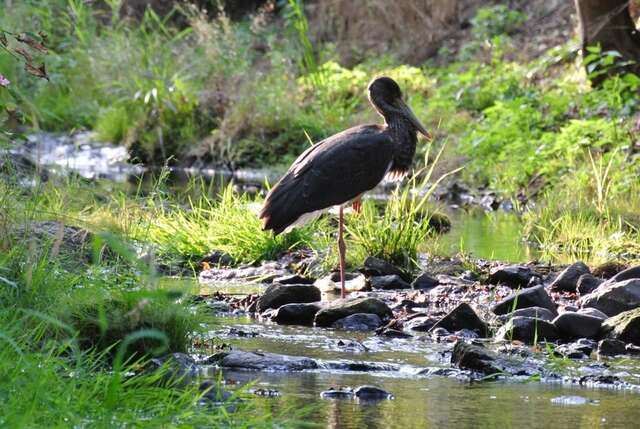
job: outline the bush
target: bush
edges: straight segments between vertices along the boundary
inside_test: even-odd
[[[475,16],[471,21],[473,34],[478,38],[484,40],[490,39],[495,36],[513,33],[517,28],[523,24],[526,18],[524,14],[518,11],[509,9],[507,5],[495,5],[497,6],[479,8]]]

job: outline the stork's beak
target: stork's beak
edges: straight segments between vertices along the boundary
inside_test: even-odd
[[[428,132],[415,115],[409,106],[400,98],[398,102],[400,109],[421,134],[423,134],[428,140],[432,140],[432,135]]]

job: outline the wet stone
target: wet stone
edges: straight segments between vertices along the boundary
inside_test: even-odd
[[[315,281],[315,279],[307,277],[302,276],[297,274],[288,275],[274,278],[272,283],[284,284],[282,285],[297,284],[313,284]]]
[[[230,327],[225,333],[226,336],[235,337],[257,337],[259,334],[256,332],[246,331],[234,327]]]
[[[371,331],[377,329],[382,323],[382,322],[379,316],[375,314],[357,313],[335,321],[331,326],[332,328],[336,329],[354,331]]]
[[[243,370],[272,371],[298,371],[318,368],[318,363],[314,360],[306,357],[292,356],[271,353],[233,351],[220,353],[210,356],[205,363],[218,365],[219,367]]]
[[[373,401],[389,399],[393,399],[393,395],[381,388],[374,386],[367,385],[363,385],[356,388],[354,392],[355,397],[363,401]]]
[[[450,335],[450,332],[444,328],[440,327],[433,329],[429,331],[434,338],[446,337]]]
[[[607,334],[608,337],[628,343],[632,343],[636,345],[640,345],[640,308],[639,308],[621,313],[614,317],[609,318],[605,320],[602,326],[603,333]]]
[[[426,273],[421,273],[411,284],[411,288],[418,290],[430,290],[439,285],[439,281]]]
[[[440,328],[440,327],[452,332],[466,329],[474,331],[483,336],[487,336],[487,326],[485,322],[479,318],[473,309],[469,304],[463,302],[434,324],[433,329]]]
[[[589,273],[580,276],[578,280],[576,285],[576,289],[579,295],[583,296],[588,294],[597,289],[602,282],[602,280],[596,277]]]
[[[331,388],[321,392],[319,396],[323,399],[353,399],[355,396],[353,389],[349,388]]]
[[[578,313],[587,315],[593,317],[599,318],[603,320],[607,319],[608,317],[607,315],[600,311],[596,309],[591,307],[586,307],[588,308],[581,308],[577,310]]]
[[[502,284],[512,288],[525,288],[529,286],[532,279],[538,276],[530,267],[521,265],[501,265],[496,267],[495,267],[490,270],[489,281],[492,284]]]
[[[514,309],[519,309],[531,307],[539,307],[546,308],[555,315],[557,313],[555,305],[546,291],[543,285],[540,285],[517,292],[506,297],[496,304],[494,306],[492,310],[495,314],[500,315],[506,314]]]
[[[194,358],[187,354],[178,352],[151,359],[150,363],[151,369],[157,369],[165,365],[168,365],[168,370],[164,376],[166,380],[176,381],[181,385],[187,385],[197,378],[199,374],[199,368]]]
[[[393,329],[388,328],[381,331],[378,335],[383,337],[392,338],[410,338],[414,337],[412,335],[399,330]]]
[[[616,274],[605,283],[611,284],[627,280],[634,279],[640,279],[640,265],[638,266],[630,267]]]
[[[364,275],[357,273],[345,273],[345,291],[350,292],[363,291],[368,290],[368,284]],[[341,291],[341,286],[339,273],[334,273],[317,280],[314,284],[322,291],[331,293]]]
[[[404,275],[403,271],[388,262],[376,257],[368,256],[364,263],[364,267],[360,271],[364,274],[368,276],[379,276],[396,275],[401,277],[405,276]]]
[[[206,380],[199,384],[199,390],[204,393],[204,398],[210,401],[217,403],[225,402],[229,400],[233,395],[232,393],[225,390],[221,388],[214,382],[210,380]]]
[[[234,261],[232,257],[227,253],[223,251],[219,250],[215,250],[204,256],[200,261],[200,264],[203,265],[205,264],[217,266],[226,267],[233,265]]]
[[[335,321],[356,313],[364,313],[375,314],[382,319],[392,317],[392,313],[389,307],[382,301],[376,298],[370,297],[362,297],[358,298],[346,298],[333,301],[328,305],[317,313],[315,317],[315,326],[328,327],[332,325]]]
[[[323,307],[318,303],[294,303],[281,306],[272,314],[271,319],[278,324],[289,325],[297,325],[312,326],[316,313]]]
[[[271,284],[259,298],[257,304],[257,311],[262,312],[268,309],[272,308],[276,309],[283,305],[293,303],[307,303],[320,301],[321,297],[321,293],[319,289],[312,285],[300,284],[302,285],[293,285]]]
[[[626,353],[626,346],[624,342],[619,340],[613,339],[603,339],[598,343],[597,354],[600,356],[613,356],[622,355]]]
[[[411,287],[408,283],[403,280],[399,275],[393,275],[375,276],[370,278],[369,281],[372,289],[392,290],[395,289],[407,289]]]
[[[451,359],[451,363],[461,369],[467,369],[487,374],[492,374],[504,372],[505,366],[501,365],[497,354],[482,346],[467,343],[463,341],[458,341],[454,346]]]
[[[581,313],[573,312],[564,312],[554,319],[552,323],[557,327],[561,337],[566,339],[581,338],[594,338],[598,337],[603,320],[600,318]]]
[[[412,319],[405,322],[404,327],[411,330],[422,332],[426,332],[430,330],[434,326],[438,319],[433,317],[427,316],[421,317],[416,317]]]
[[[591,342],[576,342],[574,343],[564,344],[559,346],[554,349],[554,354],[570,359],[587,359],[590,355],[594,349],[595,343]]]
[[[507,314],[499,316],[498,319],[504,323],[510,319],[514,317],[530,317],[537,318],[542,320],[551,321],[554,319],[555,315],[551,311],[546,308],[538,307],[529,307],[525,308],[519,309]]]
[[[398,371],[399,365],[389,363],[379,362],[353,361],[327,361],[322,364],[323,368],[343,371],[366,372],[391,372]]]
[[[560,273],[550,285],[550,289],[554,291],[558,291],[575,292],[577,287],[577,283],[580,277],[584,274],[589,274],[591,269],[582,262],[576,262],[568,267]]]
[[[640,279],[629,279],[614,283],[604,283],[593,292],[581,298],[582,307],[592,307],[601,311],[609,316],[613,316],[640,307]]]
[[[496,335],[496,338],[510,341],[514,340],[521,341],[527,344],[532,344],[537,340],[538,342],[545,341],[556,341],[559,337],[559,333],[555,325],[547,321],[539,319],[524,317],[516,317],[509,320],[506,324],[501,327]]]

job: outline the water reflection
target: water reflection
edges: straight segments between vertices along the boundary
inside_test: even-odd
[[[469,211],[457,210],[446,213],[451,217],[452,229],[441,237],[438,244],[440,252],[447,255],[463,252],[482,259],[490,259],[511,262],[524,262],[540,258],[540,252],[533,244],[523,241],[523,225],[518,215],[499,211],[487,213],[478,211]]]

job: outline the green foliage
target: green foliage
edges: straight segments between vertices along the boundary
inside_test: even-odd
[[[184,307],[176,304],[174,300],[182,294],[168,291],[116,292],[97,297],[93,290],[91,296],[78,292],[69,306],[70,324],[77,332],[78,343],[84,349],[108,350],[115,344],[122,344],[125,339],[135,333],[153,330],[162,334],[162,339],[142,337],[126,346],[125,356],[135,354],[139,357],[150,354],[159,349],[161,353],[172,352],[187,352],[190,347],[192,335],[197,331],[199,320]]]
[[[478,38],[484,40],[503,34],[510,34],[517,30],[524,22],[526,18],[524,14],[518,11],[510,9],[505,5],[500,4],[489,7],[483,7],[479,8],[476,14],[471,21],[473,34]]]
[[[67,270],[45,241],[36,241],[26,231],[22,236],[12,237],[8,246],[0,246],[0,397],[4,405],[0,418],[0,426],[22,428],[82,426],[90,422],[92,427],[123,427],[143,424],[152,427],[192,426],[203,427],[252,427],[297,426],[289,418],[273,419],[268,409],[254,408],[255,402],[236,401],[238,393],[230,400],[235,402],[234,408],[222,406],[209,407],[197,381],[190,383],[176,375],[168,363],[155,371],[147,367],[148,359],[143,354],[190,350],[192,336],[200,330],[203,316],[179,300],[181,292],[157,289],[151,271],[144,261],[139,261],[120,238],[102,234],[100,239],[121,256],[121,260],[87,266],[75,261],[75,271]],[[48,188],[38,185],[19,194],[14,187],[6,186],[4,173],[0,178],[3,193],[12,204],[0,204],[0,220],[11,230],[24,221],[33,221],[36,215],[56,218],[54,197],[41,198]],[[63,209],[69,218],[77,207],[73,202]],[[72,193],[74,189],[66,188],[63,193]]]

